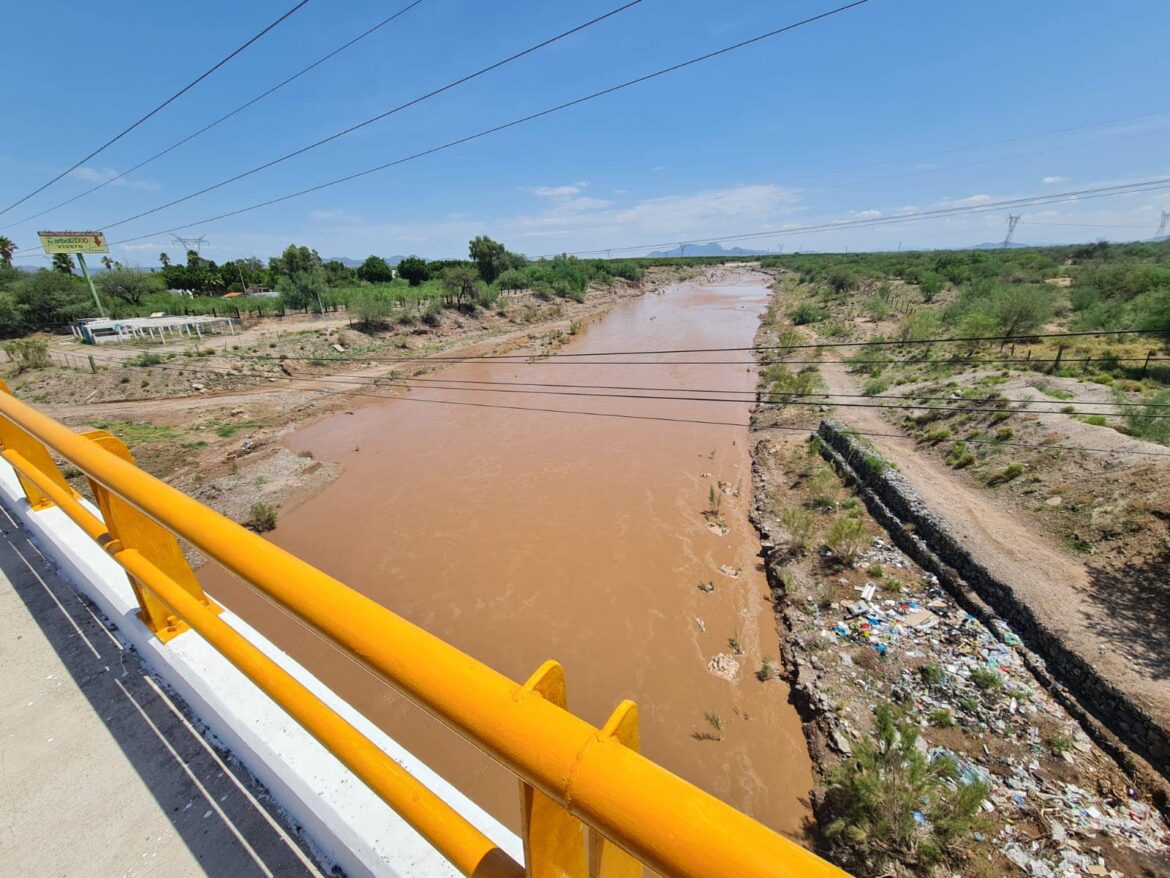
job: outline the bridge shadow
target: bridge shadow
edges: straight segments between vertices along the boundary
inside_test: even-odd
[[[76,591],[49,566],[29,540],[27,533],[0,508],[0,569],[91,708],[155,802],[176,837],[182,840],[203,873],[218,876],[320,876],[324,874],[274,805],[262,785],[237,761],[215,750],[196,730],[199,724],[182,701],[159,687],[134,650],[122,647],[95,606]],[[60,837],[77,846],[92,838],[106,843],[119,839],[136,847],[122,858],[129,867],[149,866],[140,850],[166,851],[156,829],[163,823],[135,824],[144,812],[118,809],[119,788],[105,789],[101,811],[83,814],[87,778],[73,778],[78,801],[62,802],[60,812],[32,815],[32,821],[60,825]],[[87,831],[86,821],[126,822],[128,827]],[[94,773],[97,780],[117,777],[116,760],[107,760],[106,770]],[[43,775],[51,778],[61,767],[46,760]],[[60,739],[69,742],[73,729],[61,728]],[[171,871],[182,864],[153,862]],[[84,825],[70,828],[70,820],[80,821]],[[19,725],[10,727],[19,741]],[[90,718],[79,717],[79,727]]]
[[[1090,586],[1088,598],[1094,610],[1087,621],[1110,641],[1112,649],[1124,656],[1126,660],[1156,680],[1170,679],[1170,639],[1165,635],[1170,626],[1170,548],[1114,569],[1105,569],[1089,566]]]

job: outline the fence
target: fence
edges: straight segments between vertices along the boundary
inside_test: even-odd
[[[521,686],[297,558],[139,469],[125,445],[104,430],[78,434],[21,402],[0,381],[0,456],[14,468],[33,509],[56,505],[126,570],[139,601],[141,621],[164,642],[189,627],[202,636],[306,729],[465,875],[487,878],[528,875],[585,878],[635,878],[645,865],[663,876],[842,876],[840,870],[638,754],[637,706],[624,701],[600,730],[566,710],[564,671],[550,660]],[[218,616],[219,608],[203,593],[176,540],[183,538],[321,633],[424,710],[501,763],[519,780],[525,865],[521,866]],[[93,515],[66,481],[51,454],[57,454],[87,475],[102,516]]]

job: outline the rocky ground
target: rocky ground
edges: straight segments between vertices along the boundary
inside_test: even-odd
[[[974,823],[937,858],[924,857],[925,842],[934,833],[926,806],[902,801],[912,827],[895,845],[879,843],[890,824],[862,823],[855,813],[844,830],[827,841],[835,856],[857,874],[919,874],[1070,876],[1085,875],[1170,875],[1170,834],[1151,800],[1029,671],[1018,637],[1005,627],[993,631],[971,615],[925,571],[900,552],[808,442],[809,431],[831,409],[827,407],[759,407],[753,420],[755,522],[762,535],[780,624],[784,667],[804,715],[806,733],[820,783],[813,800],[822,831],[841,815],[831,791],[843,767],[860,764],[875,736],[877,710],[887,704],[918,736],[914,744],[925,766],[953,766],[942,787],[956,792],[971,782],[986,785]],[[760,331],[759,344],[775,340],[775,308]]]

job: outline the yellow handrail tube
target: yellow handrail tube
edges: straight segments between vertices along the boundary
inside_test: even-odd
[[[281,667],[219,617],[218,613],[182,588],[135,549],[120,549],[111,541],[104,523],[19,454],[5,449],[0,455],[48,496],[93,540],[114,550],[110,556],[154,593],[168,608],[204,638],[321,743],[465,875],[477,878],[520,878],[525,870],[463,817]]]
[[[46,444],[86,474],[277,601],[383,677],[406,697],[493,757],[523,781],[539,789],[588,825],[664,876],[687,878],[774,876],[844,876],[844,872],[633,751],[567,711],[545,700],[322,572],[130,464],[77,436],[69,429],[6,394],[0,393],[0,413]]]

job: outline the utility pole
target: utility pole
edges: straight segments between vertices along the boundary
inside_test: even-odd
[[[681,242],[679,246],[680,252],[680,258],[685,258],[685,250],[686,244]]]
[[[1014,233],[1022,215],[1009,215],[1008,220],[1008,231],[1003,243],[1003,248],[1006,249],[1010,246]]]
[[[1158,229],[1154,237],[1155,240],[1159,239],[1165,236],[1167,229],[1168,223],[1170,223],[1170,210],[1164,210],[1161,212],[1160,223]]]

